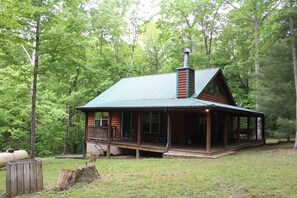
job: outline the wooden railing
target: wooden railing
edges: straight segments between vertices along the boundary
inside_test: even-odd
[[[87,138],[93,139],[108,140],[108,126],[104,126],[104,127],[102,126],[98,127],[92,126],[88,126],[87,129]]]

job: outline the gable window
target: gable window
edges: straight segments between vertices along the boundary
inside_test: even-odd
[[[224,92],[221,87],[219,83],[218,79],[214,79],[212,80],[211,80],[207,87],[206,86],[205,92],[208,93],[216,95],[223,96],[225,95]]]
[[[160,113],[158,112],[146,112],[142,114],[142,132],[145,133],[160,133]]]
[[[108,112],[96,112],[94,116],[94,125],[95,127],[104,126],[108,126]]]

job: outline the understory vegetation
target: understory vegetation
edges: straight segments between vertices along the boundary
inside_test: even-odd
[[[0,151],[10,148],[30,150],[30,131],[36,133],[36,156],[51,156],[62,153],[82,153],[82,147],[84,127],[84,114],[75,108],[85,104],[122,78],[126,77],[173,72],[183,64],[183,49],[186,47],[191,49],[189,64],[195,69],[201,69],[217,67],[221,68],[236,102],[246,108],[264,112],[267,123],[266,131],[270,137],[285,138],[293,138],[296,130],[296,104],[294,74],[292,52],[296,35],[297,19],[296,0],[229,0],[194,0],[190,2],[186,0],[70,0],[4,0],[0,4]],[[38,78],[36,91],[33,81],[34,77]],[[33,100],[36,105],[36,110],[31,110]]]
[[[280,144],[278,145],[268,145],[246,150],[242,150],[233,155],[222,157],[218,159],[173,159],[151,158],[143,158],[138,160],[129,158],[125,159],[113,158],[112,159],[100,158],[95,163],[101,177],[100,179],[89,184],[84,185],[80,184],[70,189],[58,192],[53,190],[58,180],[61,169],[70,169],[75,170],[76,166],[81,166],[85,164],[85,160],[44,158],[40,158],[43,162],[44,187],[45,191],[32,195],[21,196],[24,197],[132,197],[296,197],[296,182],[297,162],[296,151],[292,150],[292,144]],[[5,193],[5,168],[0,169],[0,193]]]

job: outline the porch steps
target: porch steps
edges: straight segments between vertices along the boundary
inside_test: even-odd
[[[163,158],[205,158],[216,159],[223,156],[230,155],[236,153],[235,151],[227,151],[219,152],[215,154],[211,154],[207,153],[204,154],[200,153],[195,154],[195,153],[184,152],[172,151],[168,151],[170,152],[163,153]]]

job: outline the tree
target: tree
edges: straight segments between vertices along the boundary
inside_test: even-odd
[[[224,4],[218,0],[205,0],[203,1],[193,1],[190,3],[187,1],[161,1],[161,17],[158,23],[161,30],[162,28],[161,42],[169,42],[170,48],[174,47],[174,54],[171,55],[172,60],[179,55],[184,47],[189,47],[192,52],[191,64],[195,64],[199,67],[212,67],[212,53],[215,49],[216,41],[222,28],[223,20],[225,14],[222,11]],[[179,58],[177,62],[182,62]]]
[[[29,63],[33,64],[33,72],[31,96],[31,107],[30,142],[30,157],[33,158],[35,157],[36,128],[36,108],[37,86],[38,71],[39,65],[39,60],[42,54],[40,52],[41,23],[44,22],[46,23],[48,16],[47,10],[51,6],[50,2],[44,2],[41,0],[34,0],[32,1],[14,1],[13,6],[15,8],[11,8],[9,4],[2,5],[5,11],[10,14],[13,18],[10,22],[10,28],[5,28],[6,33],[11,33],[14,37],[20,41],[26,42],[31,44],[31,47],[22,45],[22,47],[28,57]],[[28,54],[31,50],[32,55]]]
[[[295,130],[296,130],[295,140],[294,149],[297,149],[297,58],[296,41],[296,36],[295,31],[296,33],[295,24],[295,17],[296,13],[294,12],[293,11],[296,7],[296,1],[290,0],[289,3],[290,10],[292,10],[292,13],[290,11],[290,17],[289,15],[290,23],[290,32],[292,55],[294,71],[295,86],[296,102],[295,108],[296,114],[296,118],[295,116],[296,121],[295,122],[296,126]]]
[[[271,46],[271,48],[267,50],[263,54],[263,58],[259,59],[262,66],[262,71],[260,77],[259,86],[259,103],[261,107],[261,111],[265,112],[267,127],[268,134],[273,137],[280,138],[285,138],[289,140],[293,137],[295,130],[294,121],[295,123],[295,97],[292,97],[292,93],[294,92],[294,74],[292,65],[291,52],[289,43],[279,40],[278,42]]]

